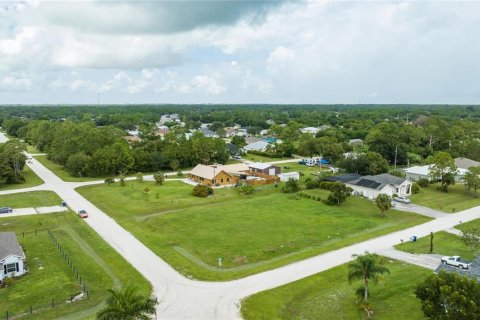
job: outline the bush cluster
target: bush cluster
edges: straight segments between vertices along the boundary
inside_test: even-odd
[[[193,189],[193,195],[199,197],[206,197],[210,195],[214,192],[212,188],[207,186],[202,185],[198,184],[200,185],[196,185]]]

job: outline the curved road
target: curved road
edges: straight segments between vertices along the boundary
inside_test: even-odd
[[[214,319],[223,320],[240,318],[239,309],[241,299],[258,292],[286,284],[351,261],[354,254],[360,254],[366,251],[373,252],[382,252],[399,243],[401,239],[408,239],[412,234],[421,237],[430,233],[449,229],[460,223],[469,221],[480,217],[480,211],[478,207],[455,214],[443,216],[423,224],[329,252],[276,269],[229,282],[206,282],[191,280],[184,277],[166,263],[115,221],[75,191],[76,183],[65,182],[33,158],[29,165],[38,176],[45,181],[42,190],[52,190],[68,203],[71,208],[76,211],[83,209],[89,211],[89,218],[85,220],[96,232],[140,272],[153,286],[155,295],[160,302],[157,309],[158,319],[201,319],[210,320]],[[12,193],[28,191],[23,189],[16,189]]]

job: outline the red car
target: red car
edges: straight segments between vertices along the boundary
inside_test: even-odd
[[[88,214],[85,210],[81,210],[78,212],[78,216],[81,218],[88,218]]]

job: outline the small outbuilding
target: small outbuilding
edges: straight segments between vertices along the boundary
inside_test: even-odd
[[[252,172],[257,173],[262,173],[267,175],[274,176],[279,175],[281,172],[281,167],[266,163],[255,162],[253,163],[248,164],[248,166]]]

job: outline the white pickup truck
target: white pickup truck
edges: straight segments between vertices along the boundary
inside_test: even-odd
[[[471,263],[460,258],[462,257],[459,256],[445,256],[441,258],[441,262],[444,264],[455,266],[462,269],[467,269],[470,267]]]

